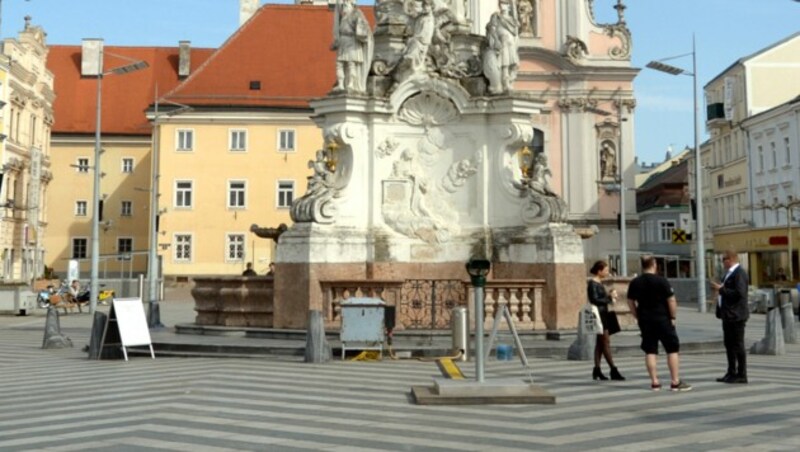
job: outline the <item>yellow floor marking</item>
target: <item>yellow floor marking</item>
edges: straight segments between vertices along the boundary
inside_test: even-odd
[[[437,365],[442,373],[444,377],[451,379],[464,379],[464,375],[459,368],[451,358],[442,358],[436,360]]]

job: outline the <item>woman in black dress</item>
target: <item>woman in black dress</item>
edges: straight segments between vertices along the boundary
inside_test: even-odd
[[[600,370],[601,358],[603,355],[610,367],[610,376],[612,380],[625,380],[613,363],[610,346],[610,334],[608,328],[609,322],[608,318],[609,316],[608,305],[616,301],[617,294],[614,288],[608,293],[601,281],[609,276],[609,266],[607,262],[601,260],[594,263],[590,271],[593,276],[589,279],[587,291],[589,302],[596,306],[599,312],[601,321],[603,324],[603,331],[597,335],[594,359],[593,380],[605,380],[609,379]]]

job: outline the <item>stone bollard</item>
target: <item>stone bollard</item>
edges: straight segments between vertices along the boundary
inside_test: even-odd
[[[318,310],[313,310],[309,312],[308,328],[306,335],[305,363],[324,363],[330,361],[332,355],[330,346],[326,339],[322,312]]]
[[[792,303],[788,302],[781,305],[780,311],[784,342],[792,344],[800,343],[800,338],[797,334],[793,308]]]
[[[60,326],[59,314],[56,308],[51,306],[48,307],[42,349],[56,349],[73,347],[72,340],[61,333]]]
[[[569,360],[592,360],[594,357],[594,351],[597,338],[593,326],[593,318],[584,318],[588,312],[582,309],[579,312],[577,338],[569,347],[567,358]]]
[[[761,340],[753,345],[750,350],[750,354],[779,355],[783,355],[786,353],[784,340],[780,318],[779,309],[773,308],[767,312],[766,322],[765,337]]]

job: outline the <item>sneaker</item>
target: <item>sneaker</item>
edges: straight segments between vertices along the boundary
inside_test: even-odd
[[[680,381],[676,384],[671,384],[670,389],[672,390],[670,391],[683,392],[690,391],[692,390],[692,386],[682,381]]]
[[[658,384],[651,384],[651,390],[654,391],[660,391],[662,387],[661,383],[656,383]]]

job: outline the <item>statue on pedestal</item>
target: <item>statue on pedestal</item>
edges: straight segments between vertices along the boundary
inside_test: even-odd
[[[366,84],[373,53],[373,38],[371,29],[364,15],[356,6],[356,0],[342,0],[342,2],[337,1],[337,8],[334,21],[334,41],[331,48],[337,51],[336,70],[337,83],[334,89],[349,92],[366,92]]]
[[[489,91],[492,95],[510,92],[516,78],[519,62],[518,49],[519,22],[516,16],[516,10],[512,8],[510,0],[499,0],[500,11],[493,13],[486,27],[486,34],[489,46],[484,54],[484,74],[489,81]]]

